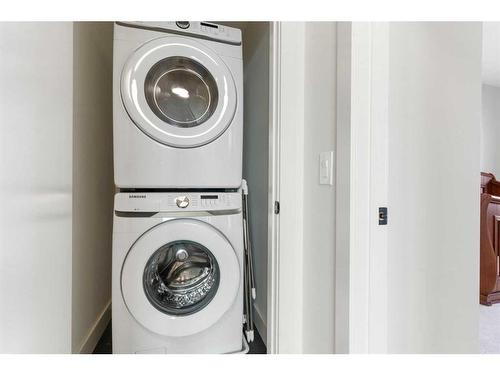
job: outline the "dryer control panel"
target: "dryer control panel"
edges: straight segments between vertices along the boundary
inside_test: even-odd
[[[218,211],[237,210],[242,208],[242,200],[240,192],[154,192],[148,193],[124,192],[115,194],[115,211],[124,212],[195,212]]]
[[[152,22],[130,21],[124,22],[122,21],[117,23],[123,26],[134,27],[156,31],[170,32],[185,35],[190,35],[236,45],[240,45],[242,41],[242,37],[241,30],[231,27],[210,22],[175,21]]]

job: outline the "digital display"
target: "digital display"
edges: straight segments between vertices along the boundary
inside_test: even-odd
[[[201,25],[204,26],[217,29],[219,27],[216,25],[203,22],[201,22]]]
[[[201,195],[200,197],[202,200],[205,199],[218,199],[218,195]]]

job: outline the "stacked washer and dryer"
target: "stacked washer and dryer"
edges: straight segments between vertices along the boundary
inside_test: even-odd
[[[242,351],[243,284],[244,262],[241,183],[242,179],[243,115],[243,71],[241,33],[238,29],[202,22],[115,23],[114,34],[113,110],[114,116],[114,163],[115,183],[119,191],[115,197],[113,241],[112,312],[114,353],[229,353]]]

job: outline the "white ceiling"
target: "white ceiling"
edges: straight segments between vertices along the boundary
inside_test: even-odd
[[[500,87],[500,22],[483,22],[483,56],[482,79],[483,83],[494,86]]]

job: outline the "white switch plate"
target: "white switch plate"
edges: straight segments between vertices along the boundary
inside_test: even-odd
[[[320,152],[319,169],[319,183],[322,185],[333,185],[333,151]]]

